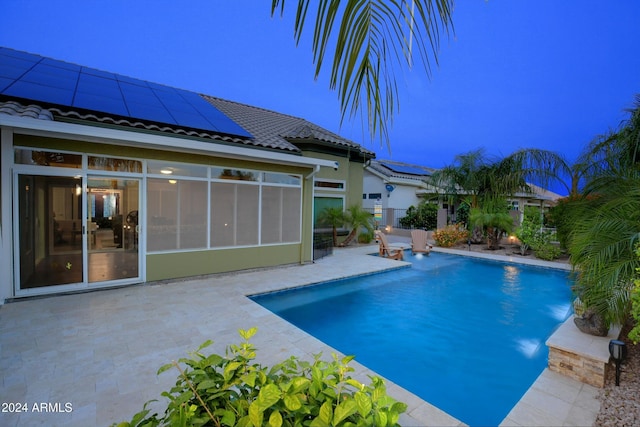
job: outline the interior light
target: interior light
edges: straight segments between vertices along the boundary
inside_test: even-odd
[[[169,169],[164,169],[160,170],[161,173],[167,175],[169,175],[173,173],[173,171]]]
[[[171,179],[169,181],[170,184],[176,184],[177,182],[177,180]]]

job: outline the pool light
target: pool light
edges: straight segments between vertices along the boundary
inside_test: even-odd
[[[619,386],[620,370],[620,366],[621,362],[625,359],[627,355],[627,351],[626,344],[619,340],[611,340],[609,344],[609,352],[612,358],[614,359],[616,367],[616,386]]]

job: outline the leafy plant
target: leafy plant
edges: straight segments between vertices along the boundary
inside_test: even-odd
[[[345,222],[349,224],[352,229],[349,234],[343,242],[341,246],[346,246],[356,237],[359,231],[363,228],[367,231],[372,233],[374,229],[372,214],[364,209],[359,205],[356,204],[349,207],[344,216]]]
[[[635,322],[635,324],[631,330],[628,335],[629,339],[635,344],[639,344],[637,343],[640,342],[640,267],[636,269],[636,277],[634,280],[634,284],[630,292],[631,307],[631,311],[630,313]],[[636,245],[636,249],[635,254],[640,260],[640,245]]]
[[[423,200],[417,207],[411,206],[407,209],[405,216],[399,220],[401,225],[406,228],[416,228],[428,230],[434,230],[437,226],[437,218],[438,206]]]
[[[249,341],[258,329],[239,330],[244,342],[239,345],[228,345],[225,356],[214,354],[206,355],[201,351],[213,343],[207,340],[190,357],[162,366],[157,374],[176,368],[180,372],[176,384],[170,391],[161,394],[170,400],[168,406],[162,417],[148,409],[149,402],[128,422],[119,423],[116,427],[187,426],[271,427],[292,426],[396,426],[401,413],[406,410],[406,404],[396,401],[387,395],[383,379],[371,376],[371,385],[362,384],[349,376],[353,369],[347,365],[354,357],[349,356],[339,360],[335,354],[331,362],[322,361],[316,354],[312,363],[292,357],[269,368],[253,362],[257,350]]]
[[[487,239],[489,249],[498,249],[501,238],[503,233],[507,233],[511,231],[513,227],[513,219],[507,211],[503,210],[492,204],[487,203],[482,209],[476,208],[471,209],[470,222],[474,227],[478,227],[483,229]]]
[[[433,234],[433,238],[437,245],[441,247],[451,247],[455,245],[462,240],[468,238],[468,231],[462,229],[455,225],[450,225],[442,229],[436,230]]]
[[[516,229],[515,234],[520,242],[520,251],[521,255],[525,255],[528,249],[535,245],[537,236],[541,233],[541,228],[542,222],[540,218],[539,210],[536,208],[530,207],[526,207],[522,224]]]
[[[346,221],[345,214],[341,208],[335,207],[327,207],[319,213],[318,220],[319,226],[330,226],[332,229],[333,247],[338,246],[337,242],[338,238],[337,228],[343,226]]]

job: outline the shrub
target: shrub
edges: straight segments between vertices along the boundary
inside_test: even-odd
[[[534,253],[537,258],[550,261],[556,259],[560,256],[561,252],[560,248],[550,243],[543,243],[545,244],[537,245],[534,249]]]
[[[364,385],[347,375],[354,370],[347,364],[354,358],[350,356],[339,360],[335,354],[331,362],[320,361],[320,355],[316,355],[313,362],[305,362],[292,357],[270,368],[252,362],[256,354],[256,348],[248,341],[256,333],[256,327],[246,331],[239,331],[244,343],[227,347],[226,357],[215,354],[205,355],[200,351],[210,345],[211,341],[204,342],[190,357],[181,359],[177,362],[160,367],[159,374],[175,367],[180,373],[175,386],[170,391],[161,393],[170,400],[164,415],[151,414],[145,403],[143,410],[134,416],[131,422],[120,423],[116,427],[151,426],[236,426],[240,427],[321,426],[396,426],[401,412],[406,411],[406,404],[396,401],[387,395],[383,379],[371,376],[371,385]]]
[[[416,228],[428,230],[434,229],[437,225],[437,219],[438,205],[423,201],[417,207],[411,206],[407,209],[405,217],[399,219],[400,225],[406,228]]]
[[[442,229],[436,230],[433,234],[433,238],[437,246],[444,247],[451,247],[455,245],[462,240],[468,238],[468,231],[460,228],[454,225],[450,225]]]

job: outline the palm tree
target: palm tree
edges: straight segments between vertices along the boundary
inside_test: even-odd
[[[349,224],[352,229],[346,239],[342,242],[341,246],[346,246],[354,240],[358,232],[361,228],[365,228],[368,232],[372,233],[374,229],[372,221],[372,214],[364,209],[359,205],[352,205],[347,210],[345,217],[345,222]]]
[[[470,215],[470,223],[475,227],[486,231],[488,249],[495,250],[499,248],[500,241],[503,233],[508,233],[512,231],[513,227],[513,219],[506,209],[507,206],[505,201],[501,210],[496,207],[490,207],[486,205],[482,209],[478,208],[472,209]]]
[[[319,76],[327,56],[331,58],[330,89],[337,90],[343,122],[347,115],[353,118],[365,108],[371,140],[378,137],[389,146],[388,130],[398,105],[395,72],[405,67],[412,68],[415,55],[423,65],[426,73],[430,77],[431,62],[436,62],[441,33],[449,34],[453,29],[451,17],[455,0],[319,0],[315,17],[308,11],[312,0],[298,0],[294,28],[294,37],[298,45],[309,15],[314,18],[312,43],[315,78]],[[283,15],[286,0],[272,0],[272,16],[279,10]]]
[[[318,223],[327,226],[331,226],[332,230],[333,246],[338,246],[337,239],[337,228],[343,226],[346,221],[345,214],[341,208],[335,207],[328,207],[319,213],[318,218]]]
[[[585,179],[583,193],[567,203],[569,230],[568,245],[573,266],[578,273],[576,280],[576,291],[586,307],[593,309],[604,318],[604,322],[622,324],[628,315],[630,307],[629,294],[636,271],[640,263],[634,252],[635,246],[640,240],[640,95],[637,95],[634,109],[629,110],[630,118],[622,124],[619,130],[610,132],[594,140],[580,157]]]
[[[478,149],[455,157],[454,164],[446,167],[434,173],[431,178],[433,185],[437,188],[441,188],[445,194],[453,198],[463,198],[473,210],[481,207],[483,214],[501,214],[506,204],[504,199],[518,192],[532,192],[527,182],[533,182],[545,188],[552,180],[557,180],[568,171],[567,162],[559,155],[551,151],[535,149],[525,149],[519,150],[504,158],[494,158],[488,157],[483,149]],[[473,230],[471,241],[478,244],[482,241],[483,230],[478,225],[480,221]]]

